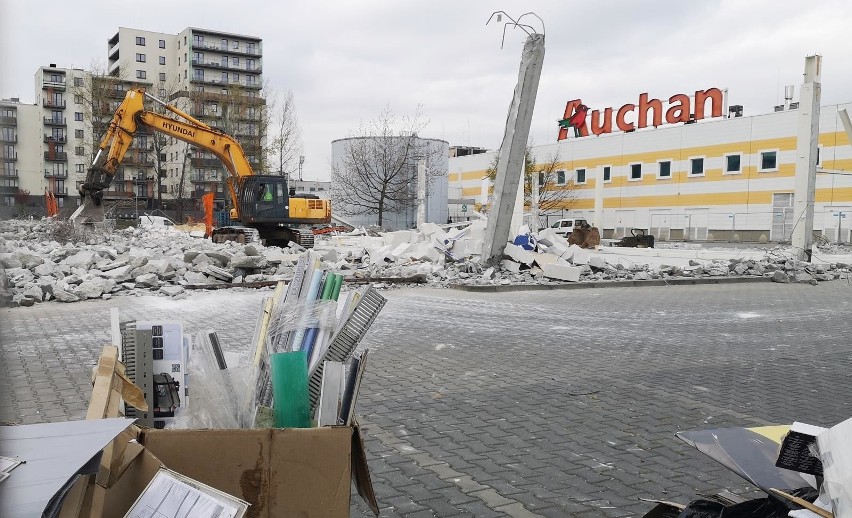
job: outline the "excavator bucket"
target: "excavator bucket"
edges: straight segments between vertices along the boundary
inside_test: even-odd
[[[91,195],[84,195],[82,203],[68,219],[75,225],[94,225],[103,224],[105,217],[105,213],[102,201],[102,195],[96,194]]]

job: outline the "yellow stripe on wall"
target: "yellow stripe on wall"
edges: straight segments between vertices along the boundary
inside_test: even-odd
[[[777,189],[778,190],[744,192],[706,193],[642,196],[608,197],[604,198],[604,208],[639,208],[662,207],[699,207],[733,205],[772,204],[772,194],[780,192],[791,192],[791,190]],[[816,190],[815,201],[822,203],[841,202],[852,199],[852,186],[842,188],[821,188]],[[582,198],[574,201],[569,207],[578,210],[594,209],[594,199],[588,198]]]

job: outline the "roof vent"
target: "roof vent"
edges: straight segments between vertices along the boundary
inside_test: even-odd
[[[57,65],[54,63],[50,63],[49,67],[52,68],[57,68]]]

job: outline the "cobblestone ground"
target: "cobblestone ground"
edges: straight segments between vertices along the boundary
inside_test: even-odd
[[[640,516],[652,506],[637,499],[651,497],[686,502],[698,495],[727,489],[740,494],[754,491],[743,480],[673,437],[680,430],[803,421],[828,427],[852,415],[852,406],[845,394],[852,366],[849,346],[852,287],[838,281],[818,286],[747,284],[479,294],[446,290],[418,289],[385,292],[389,302],[362,345],[372,350],[358,410],[366,436],[371,471],[384,516]],[[190,332],[215,328],[226,345],[236,350],[247,346],[264,292],[196,294],[185,301],[146,297],[0,310],[2,350],[0,420],[27,423],[83,418],[90,388],[88,376],[102,345],[108,342],[109,307],[119,307],[122,319],[181,318]],[[352,516],[370,516],[360,498],[353,497]]]

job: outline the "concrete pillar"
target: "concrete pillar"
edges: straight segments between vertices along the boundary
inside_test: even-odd
[[[509,110],[503,139],[499,153],[492,206],[489,212],[483,248],[482,258],[485,263],[494,263],[500,260],[509,238],[512,215],[522,174],[525,150],[528,138],[543,61],[545,39],[543,34],[532,34],[526,40],[522,54],[518,80]]]
[[[796,256],[799,260],[810,261],[812,251],[817,148],[819,132],[819,124],[821,89],[820,79],[821,67],[821,55],[806,57],[804,81],[800,91],[800,100],[798,110],[798,120],[796,162],[794,185],[794,227],[792,235],[792,245]]]
[[[418,202],[416,223],[418,228],[421,228],[426,221],[426,206],[427,202],[426,197],[427,192],[426,185],[426,166],[424,158],[417,161],[417,196]]]
[[[481,183],[480,203],[483,208],[488,204],[489,190],[491,184],[491,180],[487,176],[482,178]]]
[[[595,180],[594,203],[594,216],[592,225],[598,228],[601,233],[603,233],[603,203],[604,181],[604,168],[600,165],[597,169],[597,174]]]

